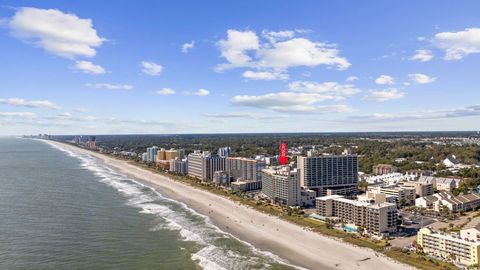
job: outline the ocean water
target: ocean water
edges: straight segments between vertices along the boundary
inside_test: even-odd
[[[220,230],[210,222],[208,218],[197,213],[183,204],[165,197],[149,187],[111,169],[89,155],[77,155],[43,141],[15,138],[0,138],[0,269],[277,269],[292,269],[279,258],[269,253],[258,250]]]

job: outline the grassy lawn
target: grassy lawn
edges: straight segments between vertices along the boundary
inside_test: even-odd
[[[411,265],[419,269],[428,270],[439,270],[437,269],[453,270],[460,269],[455,266],[448,263],[431,258],[426,255],[410,252],[405,253],[401,249],[397,248],[392,248],[382,252],[387,256],[395,260],[406,264]]]

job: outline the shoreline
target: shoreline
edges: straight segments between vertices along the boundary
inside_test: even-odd
[[[48,142],[76,153],[87,154],[100,160],[110,167],[133,178],[141,183],[153,188],[165,196],[185,204],[197,212],[209,218],[211,222],[221,230],[230,234],[234,237],[253,246],[257,250],[271,253],[282,259],[284,263],[311,269],[413,269],[413,267],[402,264],[370,249],[358,247],[308,230],[277,217],[266,214],[221,196],[191,186],[131,164],[126,161],[116,159],[103,154],[94,152],[64,143],[53,141]]]

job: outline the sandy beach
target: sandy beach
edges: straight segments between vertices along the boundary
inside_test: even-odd
[[[412,269],[411,267],[401,264],[369,249],[357,247],[304,229],[296,225],[239,204],[220,196],[204,191],[130,164],[125,161],[118,160],[102,154],[89,151],[63,143],[51,142],[58,146],[74,152],[88,154],[101,160],[112,168],[130,176],[154,188],[163,195],[170,198],[184,203],[196,211],[209,217],[213,223],[222,230],[232,234],[240,239],[253,245],[258,249],[270,252],[295,265],[310,269]]]

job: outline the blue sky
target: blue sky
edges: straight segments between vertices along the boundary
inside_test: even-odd
[[[102,1],[1,1],[0,13],[0,135],[46,133],[61,134],[164,133],[382,131],[451,130],[478,130],[480,117],[479,65],[480,61],[480,3],[476,1],[379,1],[183,1],[121,1],[114,3]]]

